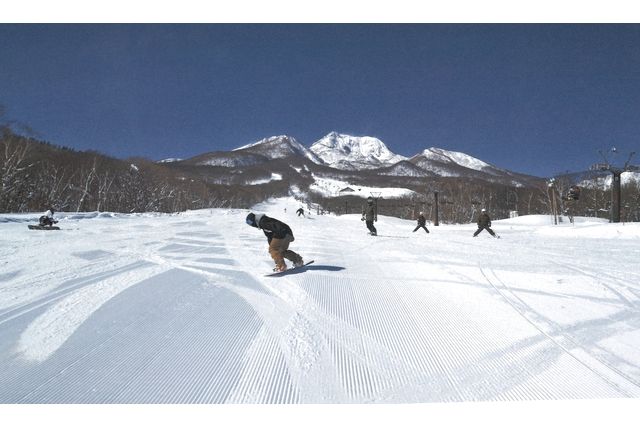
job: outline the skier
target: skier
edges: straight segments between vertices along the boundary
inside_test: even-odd
[[[304,218],[305,214],[304,216],[304,211],[302,207],[300,207],[296,212],[298,216],[303,216]]]
[[[246,223],[262,230],[267,238],[269,245],[269,252],[276,265],[273,271],[280,272],[287,270],[287,266],[283,258],[285,258],[291,261],[297,267],[304,265],[303,258],[295,252],[289,249],[289,244],[295,240],[292,231],[288,225],[274,218],[271,218],[263,214],[259,214],[249,213],[246,218]]]
[[[374,203],[373,199],[370,196],[367,200],[367,205],[363,206],[362,215],[361,221],[366,221],[366,225],[370,232],[369,234],[373,236],[377,236],[377,231],[373,224],[375,222],[377,222],[377,207]]]
[[[491,220],[489,216],[486,211],[483,207],[477,221],[478,229],[473,235],[475,238],[481,231],[485,229],[494,237],[499,237],[495,233],[491,228]]]
[[[417,232],[416,231],[421,228],[425,230],[427,234],[429,231],[426,227],[426,219],[424,215],[424,212],[420,212],[419,216],[417,220],[417,225],[413,232]]]
[[[42,226],[50,226],[48,227],[54,226],[52,225],[58,222],[58,221],[53,219],[53,214],[54,216],[55,211],[53,207],[52,207],[44,213],[39,219],[39,225]]]

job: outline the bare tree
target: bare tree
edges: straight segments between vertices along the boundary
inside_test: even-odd
[[[12,210],[20,210],[21,205],[30,192],[29,178],[29,174],[32,164],[28,161],[29,145],[25,144],[21,139],[14,134],[8,126],[3,126],[0,130],[0,212],[6,212]]]
[[[79,173],[81,188],[80,186],[81,195],[76,208],[76,212],[80,212],[87,197],[91,197],[91,186],[93,182],[96,177],[96,168],[97,160],[94,156],[91,166],[86,168],[82,167]]]

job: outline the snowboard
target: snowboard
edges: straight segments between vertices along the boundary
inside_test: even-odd
[[[265,274],[265,277],[277,277],[286,275],[293,272],[300,272],[305,269],[309,265],[315,262],[312,260],[307,262],[303,265],[299,267],[293,267],[281,272],[273,272],[269,274]]]
[[[61,229],[57,226],[50,226],[32,225],[28,225],[28,228],[32,230],[59,230]]]

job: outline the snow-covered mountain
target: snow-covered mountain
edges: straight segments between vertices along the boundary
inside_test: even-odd
[[[379,170],[377,174],[381,175],[403,177],[419,177],[436,176],[436,174],[432,172],[426,170],[406,160],[401,161],[393,165]]]
[[[269,162],[271,160],[281,159],[293,156],[300,156],[308,159],[315,163],[323,163],[315,154],[298,142],[295,138],[285,135],[268,137],[253,143],[245,145],[228,152],[222,151],[217,151],[203,154],[187,160],[186,163],[202,166],[214,166],[232,168],[237,168],[248,167]]]
[[[359,137],[332,132],[314,143],[309,149],[323,161],[323,163],[334,168],[346,170],[373,169],[387,167],[406,159],[406,157],[391,152],[383,142],[377,138],[365,136]]]
[[[433,147],[425,150],[420,154],[423,158],[441,163],[451,163],[463,166],[467,168],[481,171],[493,168],[493,166],[476,158],[461,152],[451,151]]]
[[[591,177],[585,178],[578,182],[578,187],[595,188],[606,190],[610,189],[613,181],[613,176],[611,173],[602,171]],[[625,186],[627,185],[640,184],[640,172],[632,171],[628,171],[621,174],[621,185]]]
[[[294,155],[298,155],[307,158],[315,163],[322,164],[323,162],[315,153],[305,147],[294,138],[286,135],[272,136],[250,144],[234,149],[233,152],[248,152],[262,155],[271,159],[279,159],[288,157]]]
[[[461,167],[494,175],[499,175],[508,171],[498,168],[483,161],[464,153],[432,147],[412,157],[409,161],[423,169],[442,176],[460,176],[465,171]]]
[[[268,157],[255,153],[249,152],[235,152],[211,152],[200,155],[187,160],[186,163],[201,166],[214,166],[230,168],[238,168],[247,167],[259,164],[266,163],[270,160]]]
[[[506,185],[525,186],[533,182],[536,178],[508,171],[461,152],[451,151],[433,147],[425,150],[409,159],[394,153],[378,138],[367,136],[355,136],[331,132],[307,148],[293,137],[285,135],[273,136],[248,144],[227,152],[211,152],[183,161],[184,164],[242,169],[257,166],[262,168],[271,161],[288,159],[289,164],[299,166],[307,161],[308,167],[318,167],[331,168],[336,175],[362,172],[384,176],[415,178],[420,177],[445,177],[478,179]],[[283,166],[269,165],[271,169]],[[277,173],[287,173],[278,169]]]
[[[495,166],[464,153],[432,147],[412,157],[408,161],[420,168],[434,175],[444,177],[458,177],[477,178],[492,182],[500,182],[511,185],[517,186],[521,186],[530,181],[533,177],[528,176],[512,172]]]

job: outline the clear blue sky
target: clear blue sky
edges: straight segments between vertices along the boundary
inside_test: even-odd
[[[509,170],[541,176],[584,169],[600,159],[597,151],[618,148],[621,163],[629,152],[637,151],[636,163],[640,163],[640,25],[491,25],[401,24],[397,25],[311,24],[87,25],[0,24],[0,104],[6,108],[6,118],[28,125],[45,141],[82,150],[92,149],[117,157],[141,156],[156,160],[171,157],[187,158],[207,151],[228,150],[269,136],[287,134],[308,146],[331,131],[379,137],[395,153],[410,156],[432,146],[464,152]]]

